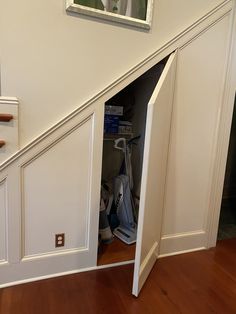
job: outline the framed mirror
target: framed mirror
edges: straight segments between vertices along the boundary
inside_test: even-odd
[[[150,29],[151,25],[152,12],[153,6],[153,0],[66,0],[66,8],[68,12],[72,12],[104,19],[106,20],[118,22],[129,25],[139,27],[146,29]]]

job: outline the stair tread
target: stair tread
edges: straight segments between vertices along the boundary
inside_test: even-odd
[[[4,146],[6,143],[4,140],[0,140],[0,148]]]
[[[0,113],[0,121],[3,122],[8,122],[13,119],[13,115],[11,114]]]

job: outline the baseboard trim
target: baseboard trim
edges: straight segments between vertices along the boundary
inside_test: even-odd
[[[200,230],[200,231],[189,232],[169,235],[162,236],[160,246],[160,252],[159,257],[161,257],[175,255],[205,249],[206,237],[207,239],[205,231]]]
[[[190,253],[198,251],[206,250],[206,248],[204,247],[200,247],[198,248],[192,249],[180,251],[171,253],[163,254],[162,254],[157,257],[159,258],[157,259],[171,256],[180,255],[178,254],[183,254]]]
[[[103,265],[86,268],[78,269],[70,271],[63,272],[52,274],[36,277],[20,280],[7,283],[3,284],[0,285],[0,289],[9,287],[17,285],[20,285],[43,280],[50,279],[63,276],[71,275],[79,273],[92,271],[99,270],[121,266],[123,266],[134,263],[134,260],[129,260],[131,261],[117,262],[119,263],[109,264]]]

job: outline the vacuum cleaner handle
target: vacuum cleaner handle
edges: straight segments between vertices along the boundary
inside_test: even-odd
[[[125,154],[126,150],[126,139],[124,138],[119,138],[115,140],[114,143],[114,148],[119,149],[117,150],[122,150]],[[123,147],[118,144],[122,143],[123,145]]]

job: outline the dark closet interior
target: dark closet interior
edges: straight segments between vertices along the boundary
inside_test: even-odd
[[[232,122],[230,138],[226,168],[222,201],[221,208],[219,225],[218,236],[218,240],[226,239],[231,238],[236,238],[236,97],[235,97],[233,118]]]

